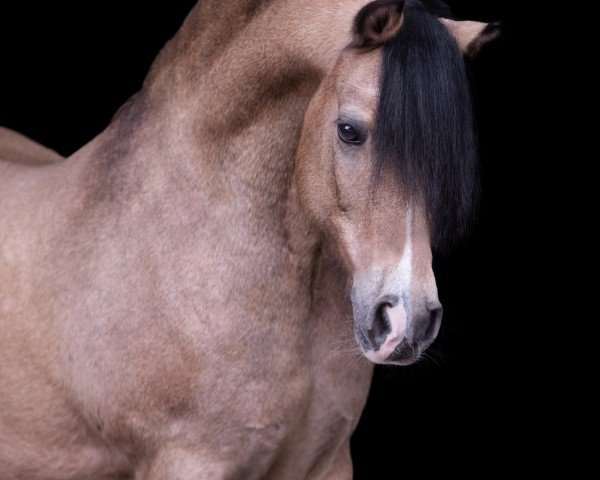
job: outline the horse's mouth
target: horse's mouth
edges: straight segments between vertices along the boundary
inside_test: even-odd
[[[404,366],[413,364],[418,360],[421,354],[421,348],[418,343],[414,343],[408,342],[405,340],[400,343],[388,357],[386,360],[386,363],[391,363]]]

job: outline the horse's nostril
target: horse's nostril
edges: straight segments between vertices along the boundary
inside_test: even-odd
[[[443,314],[443,310],[440,305],[440,307],[436,307],[430,310],[428,326],[422,335],[421,340],[426,342],[434,340],[438,333],[442,318]]]
[[[391,327],[390,322],[386,313],[386,309],[392,305],[384,301],[376,309],[371,327],[368,331],[369,340],[373,349],[377,351],[379,348],[385,341],[388,335],[391,331]]]

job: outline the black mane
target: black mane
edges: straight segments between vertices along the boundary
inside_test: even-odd
[[[397,35],[383,46],[380,99],[378,108],[375,141],[377,152],[377,174],[391,165],[407,193],[413,197],[417,196],[426,202],[435,244],[439,246],[463,234],[468,226],[477,202],[479,190],[476,136],[474,132],[470,91],[463,57],[453,37],[437,17],[450,17],[450,11],[444,3],[437,0],[409,0],[405,3],[403,24]]]

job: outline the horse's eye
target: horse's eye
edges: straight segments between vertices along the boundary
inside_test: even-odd
[[[360,145],[362,142],[361,136],[357,130],[353,126],[346,123],[339,123],[338,126],[338,134],[341,140],[346,143],[356,145]]]

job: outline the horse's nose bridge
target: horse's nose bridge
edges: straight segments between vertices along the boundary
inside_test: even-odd
[[[401,303],[409,320],[414,316],[419,316],[430,309],[440,308],[436,282],[431,263],[419,265],[415,268],[403,260],[397,266],[372,269],[368,271],[355,273],[351,296],[356,319],[361,321],[364,328],[369,328],[370,322],[376,314],[377,307],[384,304],[396,305]]]
[[[389,228],[377,228],[378,233],[387,231],[393,237],[401,241],[395,242],[385,237],[371,247],[361,270],[354,272],[354,287],[356,291],[356,297],[361,296],[363,301],[368,301],[371,307],[384,303],[381,299],[385,297],[396,297],[401,301],[407,311],[411,309],[414,297],[418,303],[424,299],[428,301],[437,301],[437,289],[432,266],[432,257],[431,244],[428,224],[426,216],[423,212],[423,208],[413,206],[403,215],[398,216],[397,222],[391,222]]]

